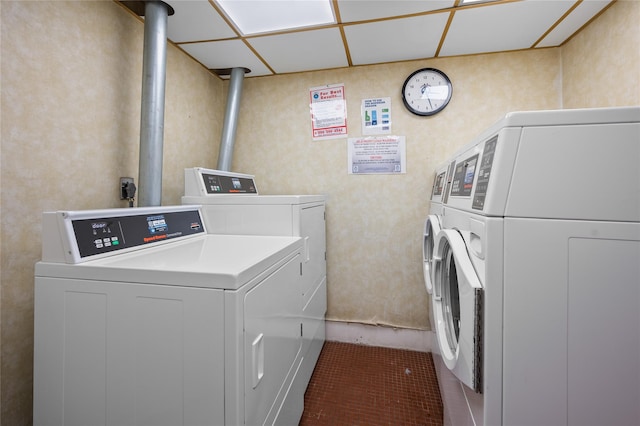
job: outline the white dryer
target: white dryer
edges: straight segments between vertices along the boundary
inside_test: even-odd
[[[452,160],[455,166],[442,213],[442,229],[435,238],[433,261],[433,304],[440,355],[433,358],[447,368],[436,368],[441,381],[459,380],[456,395],[442,394],[446,413],[453,413],[452,424],[499,425],[617,425],[640,424],[640,297],[640,167],[640,107],[510,113],[457,153]]]
[[[198,206],[181,206],[44,213],[42,260],[35,265],[34,420],[34,425],[222,425],[297,424],[303,411],[303,392],[294,388],[302,343],[300,334],[302,301],[299,289],[302,243],[299,237],[208,235]]]
[[[209,232],[217,234],[293,236],[303,238],[303,262],[300,289],[303,299],[302,325],[303,347],[301,353],[302,361],[297,386],[304,391],[310,379],[325,340],[325,317],[327,306],[325,212],[325,195],[260,195],[253,175],[208,169],[196,167],[185,169],[184,181],[185,193],[182,199],[183,204],[201,205],[204,220]]]

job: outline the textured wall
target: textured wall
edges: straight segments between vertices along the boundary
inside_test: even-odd
[[[640,105],[640,2],[635,0],[620,0],[607,10],[580,33],[562,47],[563,93],[563,108],[602,107]]]
[[[592,106],[593,92],[584,90],[592,80],[587,71],[598,69],[597,87],[605,87],[611,105],[638,104],[639,3],[620,0],[564,48],[421,61],[245,80],[233,170],[256,173],[263,193],[327,193],[328,237],[329,318],[340,320],[385,324],[426,329],[428,301],[422,284],[421,235],[435,165],[509,110]],[[113,2],[0,2],[2,40],[0,77],[1,99],[0,244],[1,262],[1,424],[30,425],[33,335],[33,265],[40,257],[40,213],[46,210],[121,207],[116,187],[119,176],[137,177],[143,24]],[[163,204],[178,204],[182,191],[183,167],[215,166],[227,86],[171,46],[168,53],[163,189]],[[346,140],[311,141],[308,88],[330,83],[346,83],[350,137],[360,137],[359,113],[361,98],[392,96],[394,133],[407,136],[407,175],[348,176]],[[421,118],[404,111],[399,92],[406,75],[424,66],[440,67],[454,82],[454,97],[445,111],[433,118]]]
[[[143,24],[114,2],[3,2],[1,12],[2,62],[1,66],[2,150],[1,164],[2,318],[2,356],[1,361],[2,425],[26,425],[31,423],[33,328],[33,275],[35,262],[40,259],[41,213],[46,210],[126,207],[118,197],[119,176],[131,176],[138,180],[138,158],[142,76]],[[163,204],[179,203],[183,188],[183,168],[197,164],[215,165],[221,128],[219,117],[223,115],[225,93],[222,82],[171,45],[168,50],[166,97],[163,186]]]
[[[428,329],[428,301],[422,277],[422,230],[427,213],[434,168],[458,148],[510,110],[559,108],[561,103],[559,49],[418,61],[263,78],[247,79],[243,94],[233,170],[256,174],[262,193],[320,193],[327,194],[328,318],[335,320],[389,325],[408,328]],[[360,108],[362,99],[376,97],[392,97],[392,134],[406,136],[407,173],[402,175],[347,175],[347,139],[312,141],[309,107],[309,88],[334,83],[345,83],[349,137],[361,137]],[[453,97],[447,108],[438,115],[429,118],[412,115],[403,107],[400,91],[405,78],[413,71],[423,67],[433,67],[443,70],[453,82]]]

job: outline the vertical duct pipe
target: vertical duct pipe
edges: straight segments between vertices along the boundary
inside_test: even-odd
[[[164,111],[165,97],[167,34],[167,23],[169,12],[173,13],[172,9],[166,4],[160,1],[146,1],[145,9],[142,98],[140,140],[138,206],[161,206],[162,186]]]
[[[218,169],[224,171],[230,171],[233,154],[233,150],[236,134],[239,108],[240,104],[244,74],[250,70],[243,68],[231,68],[229,88],[221,141],[217,166]]]

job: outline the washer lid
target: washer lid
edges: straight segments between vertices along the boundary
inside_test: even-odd
[[[463,238],[456,230],[444,229],[436,236],[433,264],[433,306],[438,344],[445,364],[461,382],[477,392],[482,392],[482,366],[483,290],[467,252]]]
[[[74,265],[40,262],[36,266],[36,276],[42,276],[91,280],[168,285],[225,289],[237,289],[280,264],[299,253],[302,246],[302,239],[297,237],[267,236],[205,235],[174,243],[100,259]]]

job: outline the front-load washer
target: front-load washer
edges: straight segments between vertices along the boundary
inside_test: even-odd
[[[304,303],[302,322],[303,348],[301,352],[302,361],[297,388],[304,392],[310,379],[325,340],[325,317],[327,306],[325,212],[325,195],[260,195],[253,175],[208,169],[196,167],[185,169],[184,179],[185,193],[182,199],[183,204],[201,205],[204,220],[209,232],[220,234],[251,235],[278,235],[299,237],[303,239],[303,264],[301,284],[301,291]]]
[[[440,356],[434,357],[439,382],[458,384],[442,394],[445,412],[452,424],[499,425],[619,425],[640,424],[640,322],[639,317],[640,245],[640,107],[627,107],[510,113],[451,158],[455,166],[441,216],[442,229],[435,238],[433,261],[433,305]]]
[[[34,416],[34,425],[222,425],[297,424],[303,411],[303,394],[292,390],[302,344],[300,335],[302,302],[299,290],[302,242],[299,237],[208,235],[198,206],[179,206],[45,213],[43,219],[43,254],[35,269]]]
[[[434,238],[441,229],[440,223],[443,206],[442,203],[443,196],[446,192],[445,187],[447,184],[447,177],[450,166],[449,162],[437,167],[431,193],[429,214],[426,219],[423,234],[423,273],[426,289],[428,294],[432,294],[432,264],[434,244]]]

